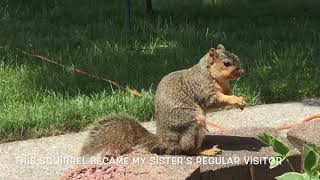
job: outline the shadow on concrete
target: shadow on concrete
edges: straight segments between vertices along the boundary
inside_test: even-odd
[[[258,151],[263,147],[267,147],[263,144],[257,139],[253,137],[230,136],[227,135],[207,135],[204,141],[203,147],[211,147],[215,145],[218,145],[220,149],[225,150],[239,151],[240,150],[254,151]]]

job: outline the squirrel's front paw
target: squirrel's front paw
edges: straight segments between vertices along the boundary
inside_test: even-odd
[[[240,109],[243,109],[246,105],[245,99],[244,98],[240,96],[241,97],[235,96],[234,99],[234,104],[240,107]]]

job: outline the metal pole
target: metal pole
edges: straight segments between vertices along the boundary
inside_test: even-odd
[[[146,2],[146,12],[152,14],[153,13],[152,0],[148,0],[144,1]]]

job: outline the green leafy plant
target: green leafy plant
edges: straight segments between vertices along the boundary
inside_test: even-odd
[[[288,158],[289,152],[290,151],[288,146],[275,137],[274,136],[264,133],[260,135],[259,134],[258,138],[261,142],[268,146],[271,146],[273,150],[277,154],[276,157],[281,157],[281,161],[272,161],[270,164],[270,169],[272,169],[280,165],[284,161],[286,161],[289,165],[293,172],[288,172],[280,176],[276,177],[277,180],[320,180],[320,151],[316,146],[312,145],[304,145],[303,150],[303,154],[304,162],[303,166],[304,168],[304,172],[302,173],[296,172]]]

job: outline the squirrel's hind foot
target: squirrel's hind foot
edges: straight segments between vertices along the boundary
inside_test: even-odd
[[[221,154],[222,150],[218,148],[218,145],[215,145],[209,149],[199,149],[199,152],[198,150],[197,155],[206,156],[215,156],[219,154]]]

